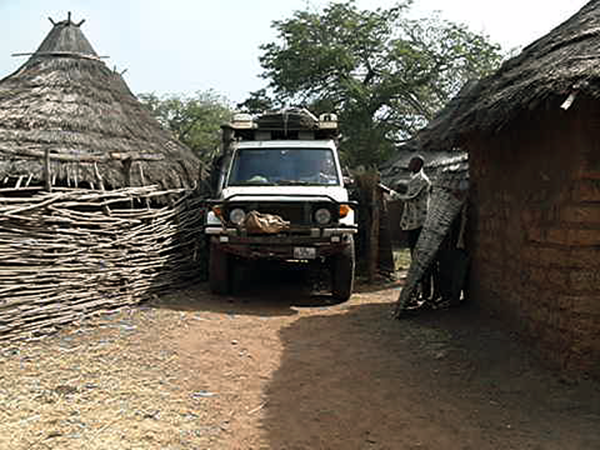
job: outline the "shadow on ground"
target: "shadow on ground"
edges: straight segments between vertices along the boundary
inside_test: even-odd
[[[262,425],[272,449],[494,449],[530,449],[551,450],[600,448],[600,387],[593,382],[569,383],[552,374],[527,352],[515,337],[503,331],[492,318],[483,318],[474,310],[467,308],[434,312],[397,321],[388,319],[391,303],[346,304],[340,314],[314,315],[300,318],[279,333],[284,346],[281,364],[266,388],[264,413]]]
[[[325,274],[317,273],[312,269],[304,266],[295,265],[287,266],[277,266],[260,265],[246,268],[242,278],[236,282],[235,291],[230,295],[223,296],[211,295],[208,288],[208,283],[202,283],[190,288],[179,291],[172,295],[164,295],[151,302],[150,306],[182,311],[207,311],[240,315],[273,316],[283,316],[297,314],[297,308],[326,308],[341,303],[329,294],[327,285],[323,281]]]

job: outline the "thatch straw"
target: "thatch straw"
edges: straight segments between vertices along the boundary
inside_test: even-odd
[[[468,104],[455,115],[453,130],[455,136],[474,130],[490,133],[497,132],[522,113],[549,106],[557,107],[564,102],[571,93],[578,92],[596,98],[600,97],[600,7],[600,0],[591,0],[580,11],[546,35],[525,48],[521,54],[505,62],[496,73],[479,83],[468,99]]]
[[[448,103],[428,124],[424,129],[418,132],[414,139],[413,146],[420,151],[435,152],[445,151],[464,154],[464,152],[457,144],[455,137],[457,121],[473,104],[480,87],[480,83],[475,80],[471,80],[466,83],[455,97],[451,99]]]
[[[482,81],[469,81],[459,93],[429,124],[407,143],[406,149],[423,152],[461,150],[462,136],[474,130],[489,134],[497,132],[521,114],[543,107],[558,107],[572,94],[585,94],[600,99],[600,0],[592,0],[573,16],[546,35],[525,48],[521,54],[505,62],[497,72]],[[386,166],[398,165],[393,158]]]
[[[69,20],[57,23],[32,57],[14,73],[0,81],[0,182],[14,187],[20,179],[31,184],[42,185],[44,180],[44,152],[50,150],[52,185],[98,187],[101,181],[106,189],[156,184],[165,189],[192,187],[198,176],[200,163],[193,153],[164,130],[129,90],[121,75],[109,69],[98,57],[78,26]]]

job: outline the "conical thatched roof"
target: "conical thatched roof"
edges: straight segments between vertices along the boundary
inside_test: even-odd
[[[505,62],[497,72],[480,83],[470,106],[461,111],[455,121],[454,132],[461,133],[472,130],[479,130],[485,132],[494,132],[500,129],[523,112],[550,105],[559,106],[575,91],[600,98],[600,0],[591,0],[580,11],[546,35],[525,48],[521,54]]]
[[[14,73],[0,81],[0,185],[3,181],[13,185],[20,178],[25,183],[38,184],[44,180],[44,153],[49,150],[53,183],[67,185],[91,184],[108,188],[157,184],[166,188],[189,187],[193,185],[199,173],[199,161],[190,150],[166,132],[129,90],[121,75],[109,69],[98,56],[80,29],[81,22],[76,24],[67,20],[56,23],[36,52]]]

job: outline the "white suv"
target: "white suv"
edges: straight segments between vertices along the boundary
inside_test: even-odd
[[[293,137],[282,139],[276,128],[269,130],[245,123],[236,127],[236,121],[224,127],[225,149],[221,164],[216,199],[210,201],[205,231],[210,237],[210,254],[209,275],[211,291],[221,294],[228,293],[231,288],[231,271],[237,260],[266,259],[280,261],[296,261],[309,262],[317,260],[325,262],[331,268],[332,294],[340,300],[347,300],[352,292],[354,278],[355,256],[353,235],[357,232],[354,203],[349,200],[342,175],[336,142],[333,135],[331,115],[315,124],[313,130],[286,128],[286,135]],[[257,215],[273,220],[279,225],[275,230],[250,228],[248,223],[249,215]],[[326,123],[325,127],[319,127],[319,122]],[[276,139],[268,139],[275,134]]]

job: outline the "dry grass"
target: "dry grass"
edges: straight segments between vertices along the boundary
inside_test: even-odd
[[[411,258],[410,251],[407,247],[402,249],[395,249],[393,252],[394,264],[396,271],[405,271],[409,269],[411,262]]]
[[[144,449],[172,449],[205,448],[226,423],[212,423],[208,411],[211,400],[209,392],[193,392],[176,382],[179,369],[178,355],[161,339],[181,324],[182,313],[159,309],[126,307],[115,313],[86,321],[51,338],[39,342],[15,343],[2,349],[0,360],[0,400],[3,406],[0,412],[0,447],[15,450],[56,448],[102,450],[129,448]],[[141,342],[156,343],[151,353],[141,347]]]

